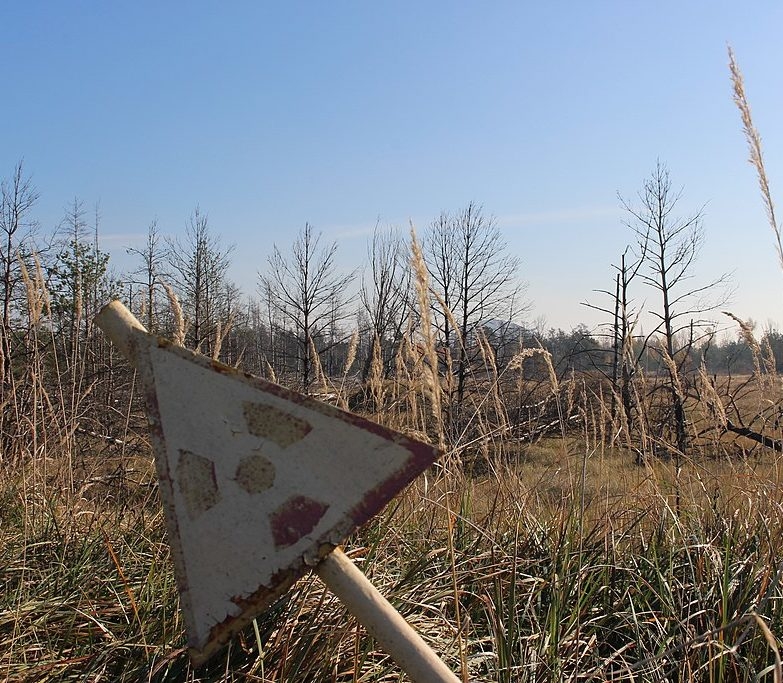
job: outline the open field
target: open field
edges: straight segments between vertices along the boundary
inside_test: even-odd
[[[374,356],[366,383],[347,373],[353,360],[329,375],[315,362],[313,394],[442,446],[443,458],[346,544],[346,551],[464,681],[778,681],[781,671],[778,647],[783,630],[782,575],[783,508],[779,379],[772,366],[730,381],[697,372],[686,375],[636,372],[633,401],[625,412],[614,387],[593,373],[558,375],[544,348],[523,349],[502,368],[482,336],[461,399],[449,368],[442,370],[433,339],[424,335],[424,344],[404,338],[394,359],[394,373],[386,378]],[[204,668],[193,671],[188,658],[141,401],[134,375],[97,335],[75,342],[68,354],[50,352],[63,342],[31,317],[24,364],[14,365],[2,413],[3,456],[0,489],[0,678],[13,681],[226,681],[370,683],[401,680],[399,670],[315,577],[307,577]],[[673,386],[686,411],[684,448],[678,446],[670,417]],[[730,421],[764,436],[763,444],[729,429]]]
[[[783,681],[780,650],[783,634],[783,394],[769,335],[759,344],[749,326],[738,320],[747,362],[742,377],[707,373],[707,346],[697,347],[693,323],[655,338],[635,338],[618,279],[612,344],[592,346],[593,362],[560,370],[540,340],[499,338],[486,326],[461,324],[429,283],[428,266],[414,235],[410,247],[412,277],[399,292],[400,316],[394,335],[356,330],[350,340],[317,348],[314,335],[301,326],[248,326],[232,337],[233,312],[202,336],[188,326],[176,293],[166,287],[170,311],[154,310],[155,283],[150,279],[148,325],[163,320],[162,334],[229,364],[241,365],[441,446],[443,458],[346,543],[346,552],[463,680],[510,683],[577,681]],[[52,302],[41,264],[33,254],[30,270],[19,257],[26,296],[13,327],[8,319],[1,334],[0,461],[0,679],[11,681],[218,681],[376,683],[406,680],[397,667],[314,576],[307,576],[202,669],[190,667],[136,375],[103,340],[83,311],[82,270],[75,268],[76,294]],[[754,134],[734,62],[736,92],[752,151]],[[363,371],[354,370],[360,336],[364,335]],[[781,244],[767,192],[770,221]],[[668,240],[661,229],[661,264]],[[753,160],[765,182],[759,151]],[[658,166],[659,189],[669,181]],[[90,305],[98,306],[98,277]],[[226,557],[227,570],[244,559]],[[13,287],[5,280],[9,307]],[[73,259],[79,265],[78,234]]]
[[[779,458],[769,452],[751,459],[687,461],[678,475],[669,461],[638,467],[627,452],[603,450],[581,438],[550,438],[524,450],[516,463],[489,458],[486,473],[469,477],[455,469],[430,471],[346,546],[349,554],[465,681],[643,680],[772,681],[783,620],[779,579],[783,500]],[[2,479],[0,677],[13,681],[226,681],[399,681],[397,667],[364,634],[316,578],[306,578],[205,670],[191,671],[184,649],[176,593],[150,461],[142,455],[129,460],[112,454],[101,461],[85,462],[71,488],[62,461],[32,463]]]

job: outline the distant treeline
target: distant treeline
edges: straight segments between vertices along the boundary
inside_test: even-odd
[[[783,333],[776,330],[768,330],[752,343],[742,336],[732,339],[724,335],[708,335],[693,346],[690,362],[694,371],[702,362],[708,375],[735,376],[750,375],[756,371],[759,353],[764,360],[765,371],[774,367],[777,372],[783,372]],[[580,372],[605,371],[611,367],[613,352],[610,343],[600,333],[592,331],[581,323],[567,332],[562,329],[550,329],[544,333],[525,330],[521,337],[525,345],[533,345],[540,342],[545,349],[551,353],[555,367],[561,372]],[[640,359],[638,365],[647,372],[663,371],[659,354],[645,351],[645,339],[639,338],[633,341],[633,348]]]

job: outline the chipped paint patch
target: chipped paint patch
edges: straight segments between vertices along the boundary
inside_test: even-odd
[[[270,515],[271,530],[276,548],[280,549],[292,545],[314,529],[329,507],[325,504],[302,495],[291,497]]]
[[[313,428],[307,421],[268,405],[250,402],[243,402],[244,415],[250,434],[272,441],[283,449],[304,438]]]
[[[217,485],[214,462],[209,459],[186,450],[179,449],[180,454],[177,469],[177,480],[185,502],[188,515],[191,519],[195,519],[219,502],[221,495]]]
[[[235,476],[235,480],[240,487],[250,494],[255,494],[260,493],[268,489],[273,485],[275,478],[275,470],[274,465],[260,454],[256,453],[252,455],[242,459],[237,468]]]

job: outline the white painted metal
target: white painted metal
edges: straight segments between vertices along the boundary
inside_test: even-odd
[[[243,612],[239,602],[247,599],[261,586],[274,587],[275,576],[283,574],[304,556],[306,565],[316,565],[322,544],[338,545],[352,526],[350,513],[368,493],[405,465],[411,454],[404,447],[303,405],[298,405],[215,371],[198,366],[167,349],[154,347],[149,350],[171,484],[190,612],[188,619],[194,647],[203,648],[214,626]],[[292,416],[311,429],[298,439],[295,426],[274,440],[252,433],[247,414],[249,405],[258,410],[269,409],[276,424]],[[275,511],[285,510],[291,500],[290,525],[309,510],[312,530],[307,523],[286,533],[285,521],[275,535],[271,519]]]

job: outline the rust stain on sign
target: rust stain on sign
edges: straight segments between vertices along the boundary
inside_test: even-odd
[[[138,321],[128,329],[114,320],[112,306],[105,320],[139,371],[148,409],[163,502],[193,662],[204,661],[334,547],[379,511],[398,491],[434,461],[437,450],[360,417],[248,375],[144,333]],[[240,558],[227,573],[226,557]]]
[[[275,470],[274,465],[260,454],[256,453],[252,455],[242,459],[237,468],[235,479],[238,485],[248,493],[253,494],[260,493],[268,489],[273,485],[275,478]]]
[[[286,448],[304,438],[312,429],[311,425],[302,419],[269,405],[251,402],[244,402],[243,406],[245,419],[250,433],[256,436],[272,441],[282,448]]]
[[[190,519],[195,519],[219,502],[221,496],[216,479],[214,462],[209,459],[186,450],[180,449],[177,471],[179,484]]]
[[[270,514],[271,529],[276,549],[280,549],[294,544],[314,529],[329,507],[320,502],[302,495],[298,495],[289,499]]]

